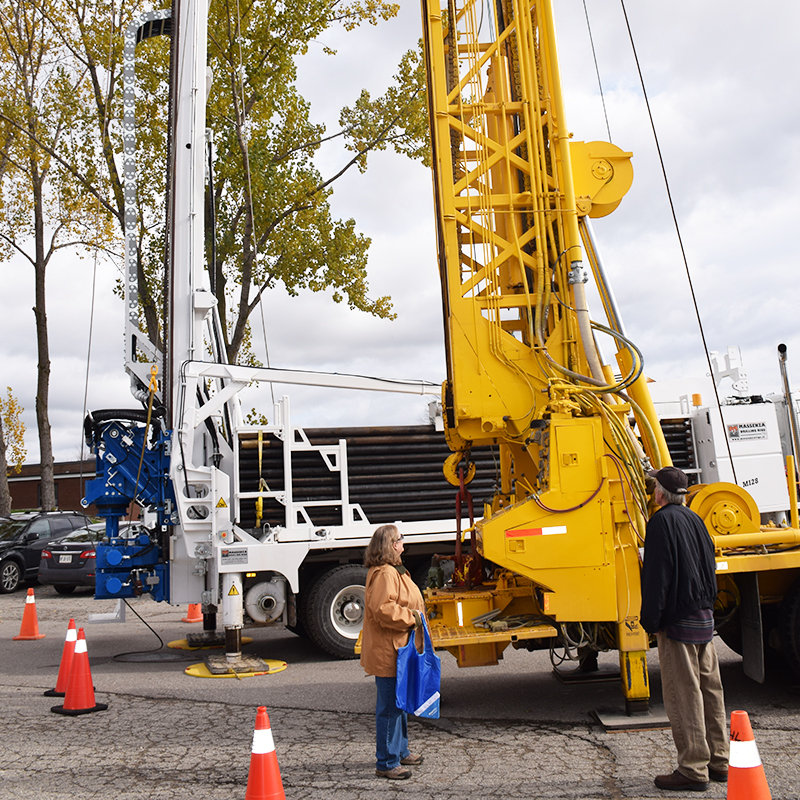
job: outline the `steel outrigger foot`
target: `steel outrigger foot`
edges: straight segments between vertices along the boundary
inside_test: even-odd
[[[606,709],[592,710],[591,715],[602,727],[605,732],[619,732],[652,729],[670,729],[670,724],[665,712],[663,706],[651,705],[643,711],[628,711],[630,701],[626,701],[626,714],[620,710]]]

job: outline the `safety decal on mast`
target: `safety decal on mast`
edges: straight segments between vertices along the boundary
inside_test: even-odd
[[[240,594],[235,584],[233,584],[230,589],[228,593],[228,596],[237,596]]]
[[[506,538],[514,538],[532,536],[541,536],[567,534],[567,526],[552,526],[548,527],[526,529],[506,530]]]
[[[227,508],[227,505],[224,499],[225,498],[220,497],[220,498],[217,504],[216,503],[216,508]]]

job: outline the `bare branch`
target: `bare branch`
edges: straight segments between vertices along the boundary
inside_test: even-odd
[[[105,209],[121,222],[121,219],[117,211],[105,200],[88,179],[64,159],[52,148],[43,142],[34,134],[29,131],[17,122],[0,111],[0,118],[20,131],[34,143],[39,148],[53,158],[75,178],[85,190],[91,194]]]

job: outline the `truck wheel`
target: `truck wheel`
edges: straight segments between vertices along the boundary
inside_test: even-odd
[[[355,659],[354,647],[363,624],[365,588],[367,569],[359,565],[348,564],[335,567],[319,577],[311,589],[306,605],[305,626],[312,641],[328,653],[342,659]]]
[[[15,591],[19,586],[22,580],[22,571],[19,565],[14,561],[9,560],[4,562],[0,566],[0,593],[9,593]]]
[[[764,661],[767,666],[777,666],[784,655],[782,646],[780,652],[777,648],[777,644],[770,635],[777,623],[776,609],[774,605],[761,605],[764,651]],[[717,632],[724,643],[738,655],[742,655],[743,651],[740,611],[736,609],[727,621],[717,626]]]
[[[723,623],[718,625],[716,630],[723,642],[733,651],[739,655],[742,655],[742,647],[741,626],[738,609],[731,613],[731,616]]]
[[[780,636],[782,652],[794,672],[800,675],[800,579],[796,579],[785,595],[780,607]]]
[[[301,594],[292,594],[295,605],[296,625],[286,625],[287,630],[304,639],[308,639],[308,633],[305,626],[306,610],[306,604],[305,599],[308,593],[307,591],[301,591]]]

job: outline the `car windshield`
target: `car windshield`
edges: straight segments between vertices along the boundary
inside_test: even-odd
[[[73,531],[68,535],[59,540],[65,543],[97,542],[103,539],[105,529],[103,525],[94,525],[87,528],[80,528]]]
[[[105,523],[97,523],[86,527],[77,529],[66,535],[59,540],[62,543],[75,543],[88,542],[101,543],[106,535],[106,528]],[[123,521],[120,524],[119,538],[128,539],[132,539],[145,530],[140,523]]]
[[[27,523],[25,520],[0,520],[0,541],[10,541],[23,530]]]

